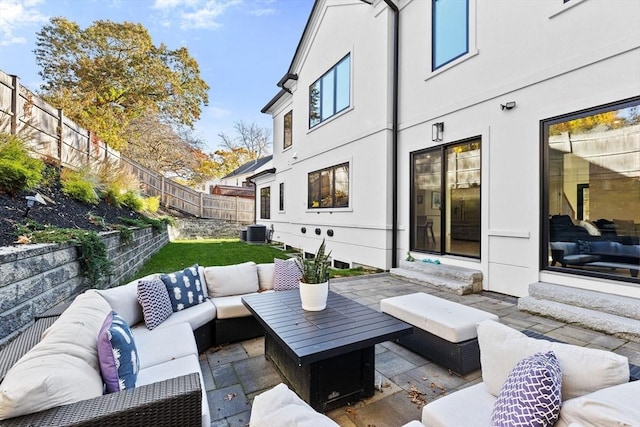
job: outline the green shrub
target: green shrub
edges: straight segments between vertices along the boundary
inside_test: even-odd
[[[153,197],[143,198],[143,202],[144,202],[142,210],[147,211],[145,212],[155,213],[159,210],[160,204],[160,197],[158,196],[151,196]]]
[[[96,185],[90,174],[90,169],[88,173],[86,167],[79,170],[64,169],[61,174],[62,192],[68,196],[80,201],[91,204],[97,204],[99,201],[99,197],[96,191]]]
[[[138,212],[142,210],[144,203],[143,198],[135,191],[126,191],[122,196],[122,205],[126,206]]]
[[[40,160],[31,157],[24,142],[15,136],[4,133],[0,133],[0,192],[8,193],[14,195],[21,191],[33,188],[42,181],[45,164]]]

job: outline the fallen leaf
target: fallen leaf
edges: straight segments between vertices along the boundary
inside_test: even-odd
[[[235,397],[236,397],[236,393],[231,393],[227,394],[224,398],[224,400],[230,401],[231,400]]]
[[[17,239],[18,240],[13,243],[23,244],[27,244],[31,243],[31,238],[27,236],[23,235],[22,235],[17,238]]]

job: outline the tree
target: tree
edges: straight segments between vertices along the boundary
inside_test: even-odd
[[[242,120],[233,124],[237,134],[235,138],[230,137],[224,133],[217,134],[221,139],[222,143],[221,145],[232,152],[236,149],[240,148],[244,148],[249,155],[247,161],[264,157],[270,153],[271,141],[270,143],[271,131],[267,128],[260,128],[255,123],[247,124]]]
[[[202,105],[208,104],[208,85],[201,79],[198,64],[184,47],[172,51],[164,44],[155,47],[148,32],[142,25],[127,22],[97,21],[83,31],[76,23],[56,16],[37,33],[36,63],[41,67],[40,75],[44,82],[41,87],[42,95],[49,103],[64,110],[66,114],[80,125],[93,131],[113,148],[120,149],[127,144],[127,128],[137,117],[155,115],[158,121],[171,125],[191,127],[199,119]]]

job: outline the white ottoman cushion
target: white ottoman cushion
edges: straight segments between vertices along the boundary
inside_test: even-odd
[[[458,343],[476,338],[477,334],[476,328],[478,323],[487,319],[499,320],[498,316],[487,312],[423,293],[415,293],[406,295],[384,299],[380,301],[381,311],[413,325],[434,335],[453,343]]]

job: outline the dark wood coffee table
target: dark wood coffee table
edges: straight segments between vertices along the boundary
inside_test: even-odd
[[[330,291],[326,309],[318,312],[304,311],[301,307],[299,290],[265,293],[243,297],[242,301],[265,329],[265,356],[272,360],[286,380],[299,395],[316,410],[324,412],[364,397],[373,396],[374,390],[375,344],[413,333],[412,326],[383,313],[377,311]]]

